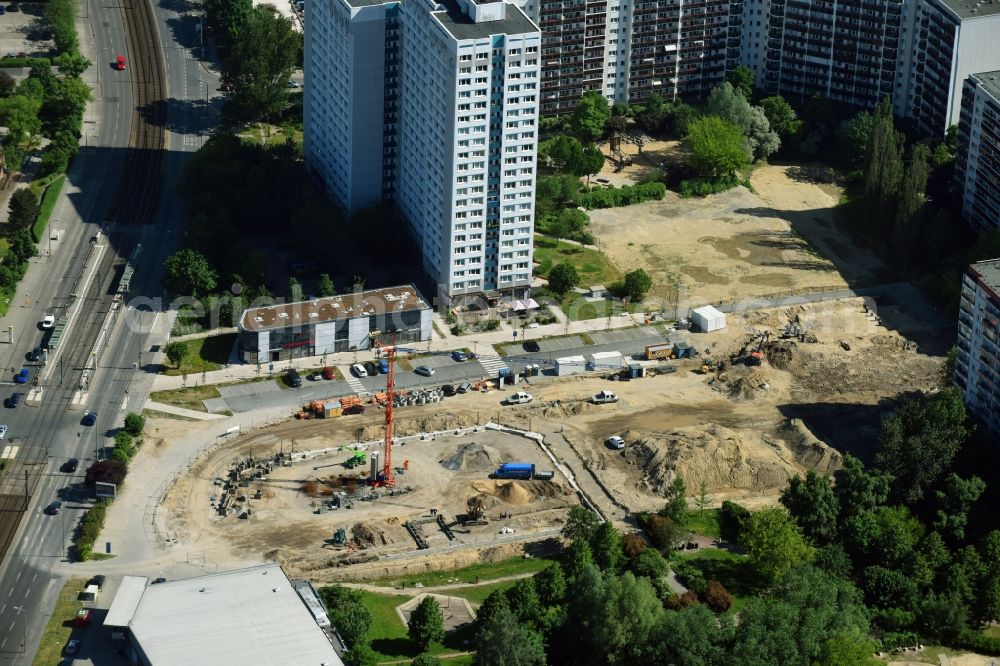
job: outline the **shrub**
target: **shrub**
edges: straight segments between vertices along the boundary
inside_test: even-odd
[[[680,610],[688,606],[699,603],[697,594],[690,590],[681,595],[673,594],[666,599],[665,605],[670,610]]]
[[[640,203],[649,200],[660,200],[666,195],[666,186],[659,182],[647,182],[631,186],[624,186],[620,188],[606,188],[594,190],[583,195],[581,203],[586,209],[596,209],[618,207]]]
[[[740,505],[730,501],[724,501],[722,504],[718,513],[718,520],[720,528],[720,535],[723,540],[732,544],[738,544],[740,540],[740,536],[744,523],[750,517],[750,512],[745,508]]]
[[[740,178],[736,174],[731,174],[713,178],[697,177],[684,180],[680,183],[678,190],[679,195],[684,198],[696,197],[702,197],[726,191],[742,184],[748,186],[748,182]]]
[[[75,546],[78,559],[84,562],[92,556],[93,546],[99,536],[105,520],[107,508],[110,503],[106,500],[101,500],[83,515]]]
[[[633,559],[646,548],[646,544],[643,538],[637,534],[626,534],[623,538],[623,552],[629,560]]]
[[[85,477],[85,483],[88,487],[92,487],[98,482],[120,485],[124,479],[126,474],[126,469],[124,464],[118,461],[112,460],[102,460],[95,463],[88,468]]]
[[[124,418],[124,425],[125,431],[129,433],[132,437],[139,437],[142,433],[145,423],[145,418],[140,414],[131,412]]]
[[[707,582],[704,594],[706,605],[713,611],[719,613],[723,612],[732,607],[734,600],[733,595],[729,593],[721,583],[715,580],[711,580]]]
[[[679,582],[680,582],[691,591],[700,594],[706,593],[707,587],[707,582],[702,571],[697,565],[690,561],[680,561],[672,567]]]

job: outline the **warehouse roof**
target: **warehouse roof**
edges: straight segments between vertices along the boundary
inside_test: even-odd
[[[148,578],[139,576],[125,576],[116,593],[114,599],[104,622],[105,626],[120,627],[128,626],[140,601],[147,584]]]
[[[476,22],[463,12],[455,0],[443,0],[439,3],[445,7],[447,11],[437,11],[431,13],[456,40],[465,40],[480,39],[502,34],[509,35],[515,35],[529,33],[537,33],[541,30],[517,6],[507,3],[505,9],[505,18],[493,21]]]
[[[240,570],[146,586],[128,626],[149,662],[158,666],[189,666],[193,663],[238,666],[253,665],[343,666],[325,632],[318,625],[279,565],[269,564]]]
[[[307,325],[330,321],[351,319],[359,317],[430,308],[413,285],[406,285],[396,287],[373,290],[311,300],[245,310],[240,320],[240,329],[252,331],[260,331]]]

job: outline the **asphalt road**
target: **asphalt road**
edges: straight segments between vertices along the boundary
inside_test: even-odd
[[[1,420],[9,426],[7,439],[23,446],[22,454],[39,460],[29,473],[40,478],[21,529],[0,570],[0,664],[30,664],[63,579],[53,569],[66,560],[71,533],[90,500],[73,484],[83,479],[60,472],[61,465],[70,457],[81,458],[80,476],[97,451],[121,424],[126,408],[137,409],[143,376],[134,366],[150,348],[150,330],[157,316],[152,309],[132,309],[118,317],[83,407],[98,412],[97,424],[91,428],[80,425],[82,412],[68,410],[73,391],[55,386],[46,387],[40,406],[5,409]],[[14,343],[0,353],[6,355],[5,369],[11,373],[20,368],[27,353],[41,341],[41,331],[31,326],[46,314],[67,306],[70,294],[89,249],[89,239],[101,226],[117,191],[131,127],[133,100],[129,71],[117,72],[110,67],[117,53],[126,53],[121,6],[89,0],[84,9],[93,33],[80,41],[92,43],[97,80],[94,96],[101,101],[100,118],[85,122],[86,143],[68,174],[68,183],[53,215],[53,227],[66,230],[51,255],[37,260],[46,264],[36,283],[26,284],[22,291],[30,291],[29,306],[19,307],[16,316],[22,323],[15,332]],[[166,62],[168,101],[168,131],[161,204],[155,221],[143,227],[140,240],[143,246],[133,283],[133,294],[159,299],[162,259],[173,250],[182,219],[179,202],[171,192],[186,155],[200,147],[213,123],[218,79],[197,60],[199,40],[195,25],[197,19],[184,2],[153,3]],[[41,510],[56,497],[65,502],[59,516],[44,515]],[[0,398],[26,388],[0,385]],[[87,654],[86,632],[81,632],[81,657]],[[25,293],[18,293],[18,307],[26,301]]]

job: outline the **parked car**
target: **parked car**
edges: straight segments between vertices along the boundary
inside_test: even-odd
[[[373,361],[367,361],[363,364],[368,375],[369,376],[377,376],[379,373],[379,366]]]
[[[48,515],[57,515],[61,512],[62,502],[57,500],[52,502],[44,509],[44,513]]]
[[[293,388],[298,388],[302,386],[302,381],[301,377],[297,371],[293,368],[289,368],[286,372],[285,377],[285,383],[289,386]]]
[[[321,372],[322,377],[326,380],[334,380],[335,374],[333,368],[328,366],[323,368]]]
[[[84,414],[81,423],[85,426],[93,426],[96,424],[97,414],[96,412],[89,411]]]
[[[509,405],[526,404],[532,402],[533,398],[530,394],[520,391],[509,396],[501,402],[504,404]]]
[[[351,371],[355,376],[359,378],[363,378],[368,376],[367,370],[365,368],[362,364],[355,364],[351,366]]]
[[[607,390],[603,390],[600,392],[592,396],[590,401],[594,404],[606,404],[618,402],[618,396],[612,392]]]
[[[540,351],[540,347],[537,341],[531,340],[523,342],[522,347],[527,352],[534,353]]]
[[[427,377],[431,377],[435,374],[435,370],[427,366],[421,365],[414,368],[413,372],[416,374]]]
[[[21,400],[23,394],[19,392],[15,392],[4,401],[5,407],[10,408],[16,408],[19,404]]]
[[[126,59],[124,55],[119,54],[116,58],[115,64],[115,68],[120,71],[124,71],[126,68]]]
[[[24,366],[14,378],[14,382],[20,384],[25,384],[28,382],[30,375],[30,369]]]
[[[466,361],[468,357],[465,352],[459,351],[453,351],[451,354],[451,358],[457,362],[462,362]]]
[[[79,460],[76,458],[70,458],[63,466],[63,470],[68,473],[73,473],[77,471],[79,463]]]
[[[41,322],[42,329],[49,329],[53,328],[55,321],[54,315],[50,314],[45,314]]]
[[[4,440],[8,427],[8,426],[4,424],[0,424],[0,440]]]
[[[469,382],[463,382],[458,386],[457,391],[460,394],[464,394],[470,391],[473,388]]]
[[[35,347],[32,351],[28,353],[26,358],[30,362],[35,363],[41,360],[43,353],[42,347]]]
[[[64,652],[69,655],[75,654],[78,650],[80,642],[78,639],[70,639],[67,644],[65,648]]]
[[[151,584],[159,584],[167,582],[166,578],[161,577],[157,577],[159,578],[154,579]]]
[[[316,372],[308,375],[307,378],[310,381],[318,381],[322,380],[322,375],[320,372]]]
[[[97,585],[98,589],[102,589],[106,581],[106,575],[94,575],[90,580],[87,585]]]
[[[287,83],[288,88],[291,89],[299,88],[300,87],[299,83],[291,79],[289,79]]]
[[[456,395],[457,392],[455,387],[451,384],[446,384],[442,386],[442,392],[444,396],[449,397]]]
[[[610,448],[617,450],[625,449],[625,441],[621,437],[617,436],[609,436],[606,441],[606,445]]]

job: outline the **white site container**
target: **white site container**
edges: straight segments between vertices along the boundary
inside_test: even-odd
[[[710,332],[722,329],[726,327],[726,315],[712,306],[708,305],[693,310],[691,320],[700,332]]]
[[[582,356],[570,356],[556,359],[556,375],[562,376],[580,373],[586,371],[586,359]]]

